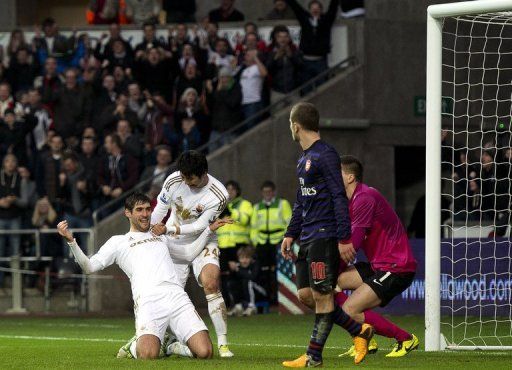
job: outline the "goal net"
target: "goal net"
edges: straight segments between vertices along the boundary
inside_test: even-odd
[[[489,0],[438,5],[429,8],[429,18],[427,82],[427,100],[436,100],[427,109],[427,165],[427,204],[435,198],[432,208],[427,211],[426,322],[426,349],[512,349],[512,249],[510,239],[512,178],[512,2]],[[432,181],[437,183],[435,190],[428,188]],[[430,248],[435,249],[435,253],[429,253]]]

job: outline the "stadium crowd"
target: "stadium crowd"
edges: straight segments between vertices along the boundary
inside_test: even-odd
[[[154,199],[158,193],[167,174],[172,171],[171,162],[182,152],[207,144],[210,151],[234,139],[227,131],[247,118],[247,129],[258,123],[255,114],[327,68],[327,55],[330,50],[330,31],[339,10],[339,0],[331,0],[325,13],[321,2],[311,1],[307,10],[293,0],[276,0],[266,18],[277,22],[268,41],[261,39],[255,22],[245,22],[244,33],[232,44],[222,36],[217,22],[244,21],[244,15],[236,9],[234,0],[224,0],[199,23],[195,23],[195,1],[163,1],[167,22],[176,24],[168,28],[167,37],[156,37],[159,1],[107,1],[90,1],[86,19],[92,24],[108,24],[108,31],[97,40],[85,32],[74,32],[68,37],[62,35],[55,19],[47,18],[35,29],[33,39],[29,40],[21,29],[12,30],[7,46],[0,50],[0,175],[0,227],[4,230],[26,228],[54,228],[61,217],[67,219],[71,228],[86,228],[92,226],[92,213],[102,205],[119,197],[141,180],[153,178],[146,190]],[[0,240],[0,256],[33,254],[33,242],[28,238],[1,235]],[[233,251],[224,265],[225,275],[239,273],[237,249],[250,243],[249,232],[244,240],[230,240],[222,247]],[[43,235],[41,241],[41,254],[58,257],[65,254],[61,243],[54,235]],[[296,17],[303,29],[299,47],[292,42],[289,29],[277,20]],[[135,45],[122,36],[122,23],[140,24],[143,41]],[[265,271],[276,267],[274,263],[256,247],[257,259]],[[253,244],[257,247],[264,239],[251,232]],[[247,226],[253,210],[249,203],[250,210],[244,220]],[[244,249],[244,256],[252,256],[254,250]],[[270,235],[273,244],[277,244],[276,238]]]

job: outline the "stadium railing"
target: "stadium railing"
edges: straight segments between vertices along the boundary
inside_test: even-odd
[[[313,78],[299,86],[282,98],[249,117],[230,129],[224,132],[223,135],[229,135],[236,138],[252,128],[260,124],[267,118],[271,118],[278,111],[305,96],[314,93],[326,82],[336,76],[345,71],[350,67],[357,65],[358,61],[354,55],[343,60],[319,74]],[[95,226],[105,217],[113,212],[107,211],[121,207],[122,203],[128,196],[149,186],[154,179],[161,175],[157,175],[140,182],[130,190],[124,193],[118,198],[108,202],[93,212],[93,221]],[[196,149],[207,154],[212,146],[216,146],[225,138],[221,135],[220,137],[205,144]],[[250,126],[251,123],[257,121],[255,125]]]
[[[88,307],[87,300],[87,276],[83,274],[76,274],[62,271],[52,274],[50,270],[50,266],[45,266],[44,272],[28,269],[27,267],[30,262],[49,262],[50,264],[54,261],[54,257],[50,256],[43,256],[41,253],[41,235],[58,234],[58,229],[15,229],[11,230],[0,230],[0,237],[16,235],[34,235],[34,255],[30,256],[25,256],[15,255],[8,257],[0,257],[0,263],[8,263],[9,267],[0,266],[0,272],[6,273],[11,273],[12,285],[12,306],[6,313],[28,313],[23,304],[23,275],[44,275],[44,302],[45,312],[50,312],[51,278],[53,275],[59,279],[80,279],[80,289],[81,303],[80,310],[86,312]],[[75,235],[80,234],[85,234],[88,236],[86,253],[91,255],[94,250],[95,240],[95,230],[92,228],[77,228],[75,229],[70,229]],[[68,257],[72,257],[70,251]],[[24,262],[24,268],[21,267]]]

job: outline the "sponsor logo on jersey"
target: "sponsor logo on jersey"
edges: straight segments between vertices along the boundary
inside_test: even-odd
[[[316,191],[315,187],[305,187],[305,182],[303,178],[299,178],[300,188],[301,186],[301,192],[302,196],[315,196],[317,193],[317,189]]]
[[[131,244],[130,245],[129,247],[131,248],[137,245],[138,245],[151,242],[162,242],[162,241],[160,237],[153,237],[151,238],[140,240]]]
[[[169,201],[166,195],[165,194],[161,194],[159,199],[160,199],[161,202],[167,205],[168,205]]]

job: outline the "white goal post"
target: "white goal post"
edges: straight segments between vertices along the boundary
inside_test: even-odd
[[[441,204],[442,186],[441,165],[442,161],[441,154],[443,71],[443,22],[448,18],[512,11],[512,0],[479,0],[436,5],[429,6],[427,13],[427,43],[426,140],[426,202],[425,283],[425,351],[437,351],[445,349],[512,349],[512,346],[502,345],[487,345],[484,339],[483,344],[469,345],[454,345],[453,342],[447,344],[441,332],[441,258]],[[509,15],[512,20],[512,14],[504,13]],[[482,52],[486,52],[485,45]],[[454,46],[453,53],[457,52]]]

